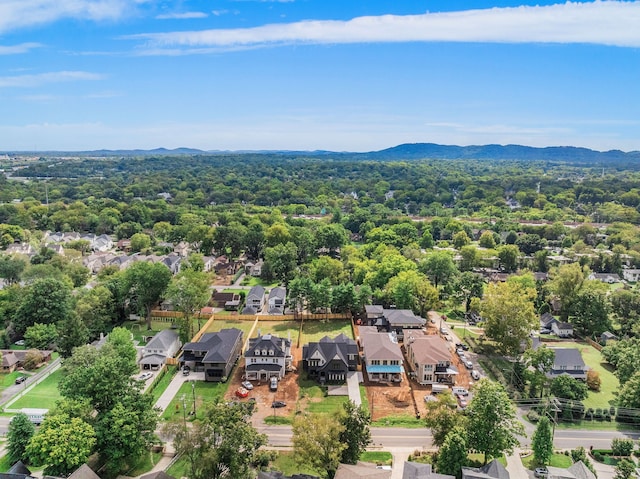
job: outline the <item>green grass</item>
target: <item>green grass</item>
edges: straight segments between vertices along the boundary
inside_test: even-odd
[[[284,416],[275,416],[271,415],[264,418],[264,423],[270,425],[291,425],[293,421],[290,417]]]
[[[570,422],[559,422],[556,427],[556,429],[592,430],[615,431],[628,431],[632,432],[640,430],[640,427],[632,424],[619,423],[615,421],[605,421],[591,420],[593,421],[585,420]]]
[[[129,477],[135,477],[149,472],[160,459],[162,455],[161,451],[156,453],[149,451],[141,456],[136,463],[132,465],[128,470],[122,471],[123,474]]]
[[[177,420],[183,419],[183,408],[186,406],[187,413],[193,410],[193,393],[192,384],[195,384],[196,413],[198,418],[202,418],[205,404],[223,398],[229,386],[230,382],[222,383],[218,383],[199,381],[185,382],[181,387],[161,417],[166,420],[176,419]]]
[[[365,410],[370,411],[369,406],[368,398],[365,387],[362,383],[359,387],[362,404],[362,406]]]
[[[240,285],[247,286],[253,286],[260,285],[268,289],[279,286],[279,282],[265,281],[258,277],[249,276],[245,276],[242,281]]]
[[[552,456],[548,465],[553,467],[564,468],[569,468],[572,464],[572,460],[570,456],[567,456],[561,453],[554,453]],[[534,461],[534,457],[533,454],[522,458],[522,462],[525,468],[532,470],[541,465]]]
[[[579,349],[586,365],[598,372],[601,380],[601,388],[600,392],[589,391],[588,396],[583,402],[586,408],[608,407],[615,404],[616,398],[616,392],[619,391],[620,384],[613,372],[613,368],[607,363],[603,359],[599,351],[585,343],[571,342],[562,342],[558,347]]]
[[[307,411],[311,413],[318,414],[328,414],[335,415],[339,411],[343,410],[343,404],[349,400],[348,396],[326,396],[322,401],[318,402],[309,402],[308,404]]]
[[[317,342],[325,336],[335,337],[342,333],[354,340],[350,321],[340,320],[331,320],[327,321],[317,320],[306,320],[303,325],[301,343],[305,344],[311,342]]]
[[[173,464],[168,468],[167,472],[170,476],[178,478],[184,477],[188,477],[191,472],[190,470],[190,466],[186,458],[182,457]]]
[[[467,455],[467,459],[472,463],[482,465],[484,462],[484,454],[478,453],[470,453]],[[506,467],[506,458],[503,454],[499,457],[495,459],[504,466]]]
[[[272,469],[282,472],[288,476],[295,474],[304,474],[315,475],[319,472],[308,468],[299,466],[295,461],[295,456],[292,451],[280,451],[277,458],[272,464]]]
[[[245,289],[239,288],[226,288],[221,292],[226,293],[232,293],[236,294],[245,293],[246,295],[247,291]]]
[[[372,422],[372,427],[394,427],[417,428],[421,428],[425,427],[424,422],[419,419],[416,419],[415,416],[404,414],[399,415],[388,416],[379,420]]]
[[[254,321],[250,320],[217,319],[216,319],[211,323],[211,324],[207,331],[208,332],[217,332],[223,329],[235,328],[241,330],[243,333],[245,339],[250,332],[252,327],[253,327]]]
[[[272,334],[279,337],[288,339],[290,334],[292,345],[296,345],[298,340],[300,324],[298,321],[259,321],[253,334],[257,336],[259,330],[261,335],[268,334]]]
[[[126,329],[130,330],[133,336],[134,340],[140,344],[144,344],[143,339],[144,336],[152,336],[154,332],[158,332],[165,329],[170,329],[172,325],[172,321],[159,321],[151,320],[151,330],[147,330],[146,321],[142,320],[139,321],[128,322],[123,325]]]
[[[373,463],[380,465],[391,465],[393,457],[391,453],[384,451],[364,451],[360,457],[360,461],[364,462]]]
[[[15,379],[20,376],[28,376],[31,374],[22,372],[15,371],[10,373],[0,375],[0,390],[4,389],[15,384]]]
[[[0,458],[0,472],[6,472],[10,469],[12,465],[7,455],[5,455]]]
[[[62,374],[60,368],[41,381],[26,394],[10,405],[10,409],[35,408],[50,409],[54,407],[56,402],[61,398],[58,388],[58,383]]]
[[[153,396],[153,403],[155,404],[159,398],[163,393],[166,389],[175,375],[177,371],[177,366],[169,366],[167,371],[162,377],[155,385],[149,393]]]

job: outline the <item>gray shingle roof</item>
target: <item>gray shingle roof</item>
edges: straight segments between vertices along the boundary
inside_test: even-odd
[[[478,468],[462,467],[462,479],[509,479],[510,476],[507,470],[496,459],[484,466]]]
[[[180,337],[177,331],[170,329],[166,329],[159,332],[149,341],[145,347],[147,349],[157,349],[168,350],[171,345]]]
[[[202,360],[203,363],[224,363],[228,362],[236,344],[243,334],[242,331],[236,328],[227,328],[215,333],[207,333],[203,335],[199,342],[192,343],[188,343],[183,346],[183,351],[208,351]]]

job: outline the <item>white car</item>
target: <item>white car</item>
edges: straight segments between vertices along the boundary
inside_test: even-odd
[[[472,370],[471,373],[471,377],[475,380],[479,380],[480,378],[480,373],[476,370]]]
[[[142,374],[141,374],[139,378],[139,380],[143,380],[144,381],[152,377],[153,375],[154,374],[150,372],[146,372]]]
[[[254,387],[252,383],[248,381],[245,381],[241,383],[241,386],[248,390],[252,390]]]

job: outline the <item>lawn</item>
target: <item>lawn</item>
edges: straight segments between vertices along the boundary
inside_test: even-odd
[[[266,289],[270,289],[279,285],[279,282],[265,281],[258,277],[249,276],[245,276],[240,285],[247,286],[253,286],[260,285],[266,288]]]
[[[301,341],[302,345],[311,342],[317,342],[325,336],[335,337],[342,333],[353,340],[353,333],[350,321],[340,320],[331,320],[327,321],[319,320],[308,320],[304,322]]]
[[[276,459],[272,462],[271,467],[274,470],[282,472],[288,476],[295,474],[305,474],[314,475],[318,472],[305,467],[301,467],[296,463],[293,451],[280,451]]]
[[[567,468],[571,466],[573,462],[570,456],[567,456],[561,453],[554,453],[550,460],[549,466],[561,468]],[[533,454],[522,458],[522,462],[525,468],[532,470],[541,465],[535,463]]]
[[[193,398],[195,392],[196,408],[197,417],[201,418],[204,405],[223,398],[229,386],[230,382],[222,383],[218,383],[199,381],[190,381],[183,384],[172,401],[161,417],[166,420],[175,419],[183,419],[185,411],[187,414],[193,410]],[[195,384],[195,391],[191,386]]]
[[[162,456],[162,452],[153,452],[149,451],[141,456],[136,463],[131,465],[129,469],[121,472],[125,475],[129,477],[134,477],[139,476],[148,472],[155,466]]]
[[[207,331],[208,332],[217,332],[223,329],[231,328],[235,328],[241,330],[245,338],[248,336],[255,321],[236,320],[230,319],[215,319],[211,324]]]
[[[391,465],[393,458],[391,452],[381,451],[366,451],[360,456],[360,460],[363,462],[375,463],[377,465]]]
[[[29,376],[30,374],[22,372],[15,371],[10,373],[0,375],[0,390],[3,390],[8,387],[14,385],[17,377],[22,376]]]
[[[371,426],[376,427],[392,427],[415,428],[424,428],[425,426],[423,421],[419,419],[412,415],[404,414],[399,415],[389,416],[373,422],[372,421]]]
[[[145,320],[127,322],[122,326],[129,330],[130,330],[133,335],[134,341],[138,341],[139,344],[145,344],[143,341],[143,337],[148,336],[152,336],[154,332],[158,332],[162,330],[171,328],[173,324],[170,317],[168,321],[163,321],[151,320],[151,330],[148,331]]]
[[[46,409],[50,409],[54,407],[56,402],[61,398],[58,388],[58,383],[61,376],[61,370],[58,369],[41,381],[26,394],[10,405],[11,409],[33,408]]]
[[[298,321],[259,321],[254,332],[254,336],[258,336],[258,333],[263,334],[272,334],[282,338],[290,338],[292,342],[292,346],[297,345],[298,338],[299,334],[300,324]]]
[[[587,366],[599,373],[601,381],[601,391],[597,392],[589,391],[588,397],[583,401],[586,408],[608,407],[615,404],[616,398],[616,393],[620,387],[619,381],[613,372],[613,368],[607,363],[603,359],[600,352],[594,348],[584,343],[572,342],[563,342],[559,347],[580,349],[582,357]]]
[[[156,403],[159,398],[166,389],[170,383],[177,371],[177,366],[169,366],[167,371],[158,382],[154,385],[153,390],[147,392],[152,395],[154,404]]]

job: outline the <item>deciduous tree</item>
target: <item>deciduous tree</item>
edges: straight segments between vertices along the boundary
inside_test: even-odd
[[[7,438],[7,455],[10,463],[12,464],[20,460],[24,462],[28,459],[26,452],[27,446],[35,432],[35,427],[26,414],[22,413],[17,413],[11,420],[8,427]]]
[[[442,446],[448,432],[464,423],[464,416],[457,411],[457,402],[451,394],[442,394],[437,396],[437,401],[426,402],[426,408],[425,425],[431,429],[434,445],[438,446]]]
[[[496,458],[505,452],[511,452],[519,443],[517,436],[524,435],[524,427],[517,419],[515,409],[502,385],[487,379],[483,379],[476,385],[474,397],[467,409],[467,438],[469,448],[483,453],[485,465],[490,457]]]
[[[172,276],[168,268],[164,265],[160,263],[150,263],[142,261],[135,263],[125,270],[125,277],[126,289],[130,298],[137,304],[139,311],[145,315],[147,323],[147,328],[151,330],[151,311],[153,307],[160,299],[165,292]]]
[[[307,466],[329,479],[333,479],[340,462],[343,452],[348,446],[340,441],[345,428],[336,417],[329,415],[302,415],[295,418],[293,424],[293,435],[292,440],[296,461],[301,465]]]
[[[209,276],[206,273],[190,269],[187,269],[182,271],[172,279],[167,288],[166,296],[172,303],[175,310],[181,312],[183,315],[181,322],[180,333],[181,342],[185,343],[191,340],[194,336],[193,319],[194,314],[198,313],[208,302],[211,297]]]
[[[459,479],[462,477],[462,467],[467,466],[467,460],[468,452],[466,437],[466,432],[463,427],[458,426],[447,433],[443,443],[438,452],[437,471],[440,474],[452,475]]]
[[[369,427],[371,420],[370,414],[367,410],[360,406],[355,405],[352,401],[343,402],[343,411],[341,411],[340,420],[344,428],[340,436],[340,441],[347,446],[342,452],[340,462],[348,464],[356,464],[362,454],[371,442],[371,435]]]
[[[548,465],[553,453],[553,430],[548,416],[542,415],[539,420],[533,435],[532,438],[532,447],[534,454],[534,458],[537,464],[544,465]]]

